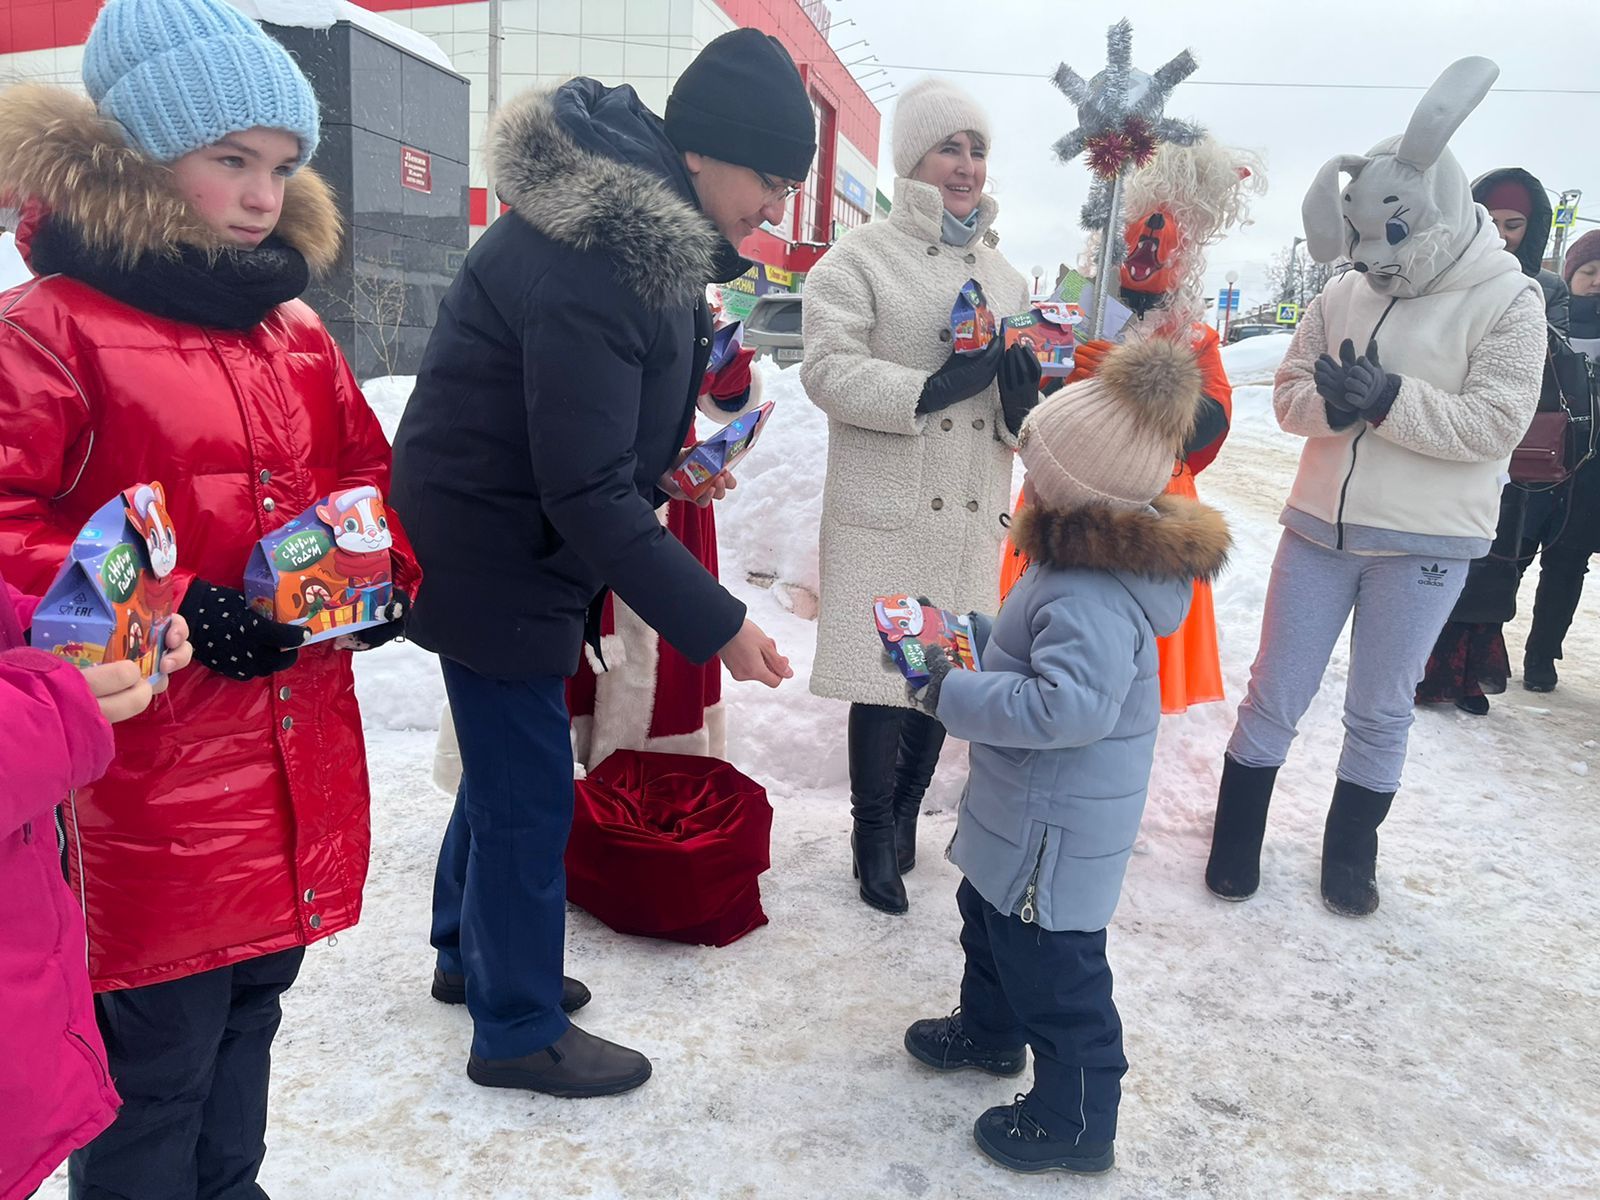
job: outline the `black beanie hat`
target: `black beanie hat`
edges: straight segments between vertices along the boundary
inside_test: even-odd
[[[678,151],[691,151],[750,168],[776,178],[803,180],[808,174],[816,149],[814,113],[798,71],[781,43],[756,29],[742,28],[725,33],[708,43],[680,76],[668,100],[665,115],[666,134]]]

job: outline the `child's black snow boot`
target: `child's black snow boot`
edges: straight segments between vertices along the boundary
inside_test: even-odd
[[[1018,1172],[1035,1173],[1058,1170],[1082,1174],[1097,1174],[1110,1170],[1114,1160],[1114,1142],[1091,1142],[1078,1137],[1057,1137],[1041,1126],[1029,1110],[1026,1096],[1019,1094],[1013,1103],[990,1108],[980,1116],[974,1126],[974,1138],[980,1150],[997,1163]]]
[[[960,1012],[958,1008],[948,1016],[916,1021],[907,1030],[904,1041],[909,1053],[923,1063],[939,1071],[952,1071],[970,1068],[1005,1077],[1019,1075],[1026,1066],[1026,1045],[1011,1049],[992,1049],[976,1045],[963,1029]]]

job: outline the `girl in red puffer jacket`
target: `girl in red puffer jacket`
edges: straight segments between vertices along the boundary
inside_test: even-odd
[[[329,493],[368,486],[387,491],[390,451],[341,354],[315,314],[295,297],[336,258],[341,230],[329,191],[305,165],[319,138],[316,96],[284,50],[222,0],[110,0],[91,29],[83,63],[88,100],[69,90],[25,84],[0,93],[0,195],[22,205],[17,241],[38,278],[0,296],[0,561],[12,583],[37,596],[49,583],[79,527],[110,496],[138,481],[161,480],[179,541],[181,604],[201,667],[173,680],[169,702],[119,727],[112,768],[64,807],[69,874],[85,915],[97,1013],[124,1108],[112,1128],[72,1160],[75,1197],[252,1194],[263,1151],[270,1044],[306,945],[356,923],[370,846],[368,776],[348,650],[377,642],[399,624],[361,634],[365,642],[301,647],[301,630],[252,615],[240,587],[253,545]],[[414,594],[418,575],[403,532],[391,522],[396,593]]]

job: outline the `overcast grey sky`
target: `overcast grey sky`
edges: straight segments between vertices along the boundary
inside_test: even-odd
[[[1422,91],[1233,86],[1238,83],[1399,84],[1426,87],[1449,62],[1472,53],[1489,57],[1501,66],[1499,82],[1450,143],[1470,177],[1497,166],[1526,166],[1550,189],[1582,188],[1586,199],[1580,214],[1600,219],[1600,0],[1551,4],[1505,0],[1336,0],[1272,3],[1267,0],[1142,0],[1138,5],[1082,0],[828,0],[836,25],[831,41],[840,48],[864,36],[871,44],[842,52],[846,63],[875,52],[880,61],[856,67],[857,74],[895,63],[863,86],[892,79],[900,90],[921,75],[949,72],[990,110],[996,142],[990,162],[991,189],[1000,203],[1001,249],[1019,270],[1076,262],[1084,240],[1076,218],[1091,179],[1081,164],[1062,165],[1049,146],[1078,123],[1070,104],[1047,80],[1063,59],[1087,78],[1105,65],[1105,29],[1126,14],[1134,24],[1134,66],[1151,72],[1186,47],[1196,55],[1200,69],[1175,91],[1167,113],[1199,122],[1225,143],[1252,148],[1268,162],[1269,190],[1254,206],[1254,225],[1213,248],[1208,266],[1214,296],[1227,269],[1239,270],[1245,307],[1264,300],[1265,265],[1300,232],[1299,203],[1317,168],[1337,153],[1363,153],[1381,138],[1401,132]],[[895,102],[885,100],[880,186],[888,193],[893,173],[889,142]],[[1513,92],[1541,88],[1589,89],[1586,95]],[[1023,74],[956,74],[957,70]]]

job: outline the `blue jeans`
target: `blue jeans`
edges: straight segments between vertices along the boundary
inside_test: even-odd
[[[467,1006],[474,1022],[473,1053],[488,1059],[519,1058],[552,1045],[570,1025],[561,1008],[566,883],[563,859],[573,816],[573,764],[563,678],[552,676],[518,680],[492,680],[448,659],[440,659],[463,762],[462,780],[440,852],[435,880],[431,940],[440,970],[465,976]]]

